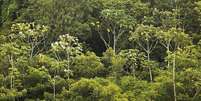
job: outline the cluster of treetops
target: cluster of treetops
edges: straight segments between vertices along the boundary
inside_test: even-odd
[[[0,101],[201,101],[201,8],[201,0],[0,0]]]

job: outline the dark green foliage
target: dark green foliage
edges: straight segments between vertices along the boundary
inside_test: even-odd
[[[94,53],[88,52],[87,52],[85,56],[85,54],[78,56],[74,59],[74,64],[72,68],[73,71],[76,71],[73,73],[74,77],[79,78],[79,77],[92,78],[98,76],[104,76],[104,71],[106,71],[103,64],[101,62],[100,58],[95,55]]]
[[[0,0],[0,101],[201,101],[201,20],[201,0]]]

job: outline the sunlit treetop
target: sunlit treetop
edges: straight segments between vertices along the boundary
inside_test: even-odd
[[[37,24],[33,22],[34,23],[17,23],[12,25],[11,27],[11,31],[10,38],[13,39],[18,38],[28,40],[26,41],[30,42],[30,40],[35,41],[39,39],[40,38],[44,37],[45,33],[47,33],[49,28],[46,26]]]
[[[74,53],[80,53],[82,50],[82,46],[79,42],[78,38],[73,36],[68,35],[70,34],[67,34],[59,36],[59,40],[54,43],[51,44],[52,48],[52,50],[58,52],[65,51],[71,54]]]

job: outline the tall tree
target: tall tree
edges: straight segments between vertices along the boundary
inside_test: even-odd
[[[146,51],[147,57],[148,62],[150,62],[150,55],[153,51],[158,43],[158,40],[156,35],[157,29],[157,28],[150,25],[151,26],[145,25],[139,25],[135,31],[136,32],[133,32],[130,38],[130,40],[135,42],[145,53]],[[152,71],[151,67],[147,67],[149,68],[150,81],[152,82],[153,80]]]
[[[65,60],[63,61],[67,60],[67,69],[63,70],[66,72],[67,72],[68,78],[69,80],[71,73],[72,75],[72,72],[70,68],[72,57],[76,57],[74,56],[81,54],[82,48],[81,44],[79,43],[77,38],[69,35],[70,34],[64,34],[66,35],[61,35],[59,38],[58,42],[53,43],[52,46],[52,50],[57,60],[57,61],[61,61]]]
[[[172,68],[172,76],[174,91],[174,96],[175,100],[177,100],[176,97],[177,99],[176,94],[176,50],[181,49],[179,48],[183,48],[187,45],[191,44],[191,42],[190,37],[186,34],[180,29],[176,28],[173,28],[171,31],[171,32],[173,35],[173,41],[172,39],[173,46],[172,44],[173,48],[173,56],[172,61],[171,59],[173,65]]]
[[[135,23],[133,18],[132,20],[132,17],[126,14],[124,10],[108,9],[106,9],[102,11],[101,14],[102,17],[101,22],[92,23],[96,28],[101,39],[104,43],[106,48],[112,47],[116,53],[117,50],[118,49],[116,49],[118,45],[117,43],[123,35],[124,34],[129,34],[129,31],[134,29]],[[105,31],[107,34],[108,35],[104,35],[103,31]],[[103,29],[100,28],[103,27]]]

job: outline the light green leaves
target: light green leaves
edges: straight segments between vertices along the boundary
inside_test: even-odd
[[[88,52],[85,54],[83,54],[74,58],[73,64],[73,68],[72,69],[74,72],[74,76],[77,77],[81,77],[92,78],[98,76],[103,76],[104,66],[101,62],[101,59],[94,54],[95,53]]]
[[[12,34],[11,39],[13,35],[13,38],[21,38],[28,41],[29,43],[29,40],[33,40],[34,41],[39,40],[39,38],[44,37],[45,33],[48,31],[48,27],[43,25],[39,25],[34,23],[15,23],[17,24],[13,24],[11,27],[11,34],[12,32],[11,36]]]
[[[155,37],[156,39],[157,34],[156,36],[157,28],[151,25],[150,26],[148,25],[141,25],[143,24],[139,25],[136,29],[131,35],[130,40],[140,40],[141,39],[146,41],[150,40],[154,40]]]
[[[59,37],[59,41],[56,42],[51,45],[52,46],[52,50],[56,52],[64,52],[64,54],[69,54],[71,55],[80,54],[82,50],[82,45],[79,43],[78,38],[74,37],[75,36],[71,36],[68,34],[64,34],[66,35],[62,35]]]
[[[65,95],[65,100],[76,101],[92,101],[90,100],[97,101],[128,101],[127,97],[123,94],[122,95],[121,90],[117,85],[106,79],[97,78],[93,79],[85,79],[83,78],[77,82],[72,84],[69,91],[67,92],[63,92],[64,97]]]
[[[108,24],[112,24],[109,26],[115,26],[120,28],[124,28],[125,30],[128,29],[133,30],[133,28],[135,25],[135,21],[130,15],[126,14],[127,13],[123,10],[110,9],[106,9],[102,11],[101,14],[103,17],[108,23]],[[111,29],[114,30],[116,29]]]

